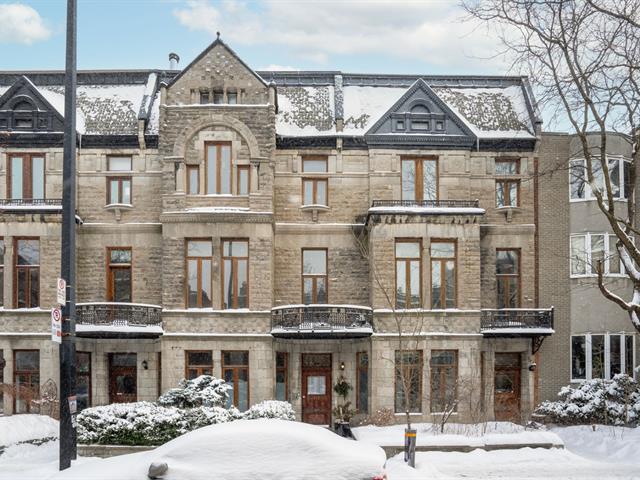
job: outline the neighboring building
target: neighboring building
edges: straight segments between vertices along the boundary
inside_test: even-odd
[[[541,302],[555,305],[556,334],[542,346],[543,363],[541,370],[541,398],[554,399],[561,386],[594,378],[611,378],[619,372],[635,376],[634,368],[637,363],[637,334],[626,312],[603,296],[598,287],[596,268],[599,261],[603,262],[606,286],[626,300],[632,296],[632,284],[625,272],[615,248],[616,238],[604,214],[599,210],[586,179],[586,167],[581,142],[576,135],[544,133],[541,141],[539,190],[541,200],[539,209]],[[610,132],[607,138],[607,154],[616,206],[623,218],[626,214],[627,190],[632,149],[630,137]],[[588,138],[590,146],[597,155],[600,149],[600,135],[593,133]]]
[[[232,402],[241,409],[265,399],[289,400],[303,421],[328,425],[337,399],[331,386],[343,375],[355,388],[348,396],[361,415],[388,407],[401,414],[406,394],[416,421],[432,419],[458,399],[456,420],[521,418],[532,411],[536,394],[536,352],[544,338],[553,332],[553,312],[538,300],[535,171],[540,128],[527,80],[519,77],[449,77],[355,74],[332,72],[254,72],[218,39],[182,71],[79,72],[78,82],[78,176],[77,335],[79,400],[82,406],[136,400],[152,400],[183,378],[212,373],[233,384]],[[0,176],[1,237],[3,241],[3,308],[0,312],[0,351],[5,358],[4,380],[35,387],[58,376],[57,347],[50,341],[49,320],[60,263],[63,73],[56,72],[0,73]],[[25,411],[29,402],[5,396],[4,412]]]

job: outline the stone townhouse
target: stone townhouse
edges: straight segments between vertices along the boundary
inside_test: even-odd
[[[153,399],[183,378],[212,373],[233,385],[232,403],[242,409],[265,399],[289,400],[302,421],[328,425],[339,399],[332,388],[342,377],[354,387],[347,396],[360,416],[387,407],[401,416],[407,406],[415,421],[430,421],[452,407],[457,421],[525,418],[537,401],[541,342],[553,332],[553,310],[539,299],[537,177],[540,126],[530,89],[525,78],[351,74],[339,72],[254,72],[219,38],[182,70],[86,71],[78,74],[77,378],[80,406]],[[60,262],[63,72],[5,72],[0,74],[0,239],[3,243],[0,337],[4,382],[37,388],[58,377],[57,346],[50,341],[49,320]],[[4,413],[27,411],[30,403],[20,395],[4,398]]]
[[[540,241],[540,299],[556,306],[556,332],[543,347],[542,351],[547,361],[541,365],[541,397],[554,398],[561,386],[598,378],[609,379],[620,372],[636,377],[637,353],[637,333],[633,327],[626,312],[613,303],[605,299],[598,288],[597,269],[598,262],[603,262],[604,282],[611,291],[623,298],[631,298],[632,286],[616,251],[615,244],[617,240],[606,218],[599,209],[586,179],[586,165],[580,139],[573,134],[543,133],[540,151],[540,195],[541,199],[539,219]],[[628,136],[610,132],[607,137],[607,157],[616,210],[625,217],[632,152],[631,142]],[[595,133],[587,136],[594,155],[599,155],[600,135]]]

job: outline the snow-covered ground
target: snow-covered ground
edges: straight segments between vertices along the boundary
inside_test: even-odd
[[[24,414],[26,415],[0,416],[0,447],[7,446],[15,443],[45,438],[57,438],[59,429],[57,421],[47,416],[42,415],[38,415]]]

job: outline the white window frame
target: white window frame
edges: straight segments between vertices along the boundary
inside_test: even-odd
[[[582,202],[595,200],[595,197],[587,180],[586,161],[584,158],[574,158],[569,161],[568,176],[569,174],[569,198],[570,202]],[[574,162],[582,162],[583,166],[584,196],[584,198],[573,198],[571,189],[573,177],[573,168],[572,166]],[[626,201],[624,170],[624,162],[630,163],[631,161],[621,156],[613,155],[607,155],[607,162],[614,160],[619,162],[619,179],[620,191],[619,195],[614,197],[614,200],[621,201]],[[596,162],[600,162],[599,157],[593,157],[592,161],[592,165]],[[603,183],[603,195],[606,199],[606,190]]]
[[[610,340],[610,336],[617,335],[620,337],[621,367],[621,373],[626,374],[635,379],[636,357],[636,336],[634,333],[622,332],[608,332],[604,333],[596,332],[598,333],[572,334],[569,341],[569,369],[572,383],[580,383],[594,379],[592,375],[592,335],[600,335],[604,336],[604,346],[605,368],[604,370],[605,380],[610,379],[611,375]],[[572,341],[574,337],[585,337],[585,379],[577,379],[573,378],[573,356]],[[632,372],[626,372],[626,339],[629,335],[632,339],[632,353],[633,357],[632,366]]]
[[[597,273],[591,273],[592,259],[592,236],[604,236],[604,275],[611,277],[626,277],[627,275],[622,259],[619,260],[620,264],[620,273],[610,273],[610,245],[613,240],[615,249],[616,235],[606,232],[587,232],[589,233],[571,234],[569,244],[570,274],[570,278],[578,278],[597,277]],[[572,249],[572,244],[573,238],[584,237],[583,248],[584,255],[583,260],[585,264],[585,273],[574,274],[572,266],[574,261]]]

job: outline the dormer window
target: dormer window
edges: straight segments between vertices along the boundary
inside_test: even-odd
[[[14,122],[14,126],[15,128],[24,129],[29,129],[33,128],[33,121],[32,117],[25,117],[21,118],[15,118]]]
[[[425,131],[429,131],[430,127],[429,121],[419,120],[412,120],[411,123],[411,130]]]

